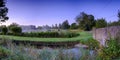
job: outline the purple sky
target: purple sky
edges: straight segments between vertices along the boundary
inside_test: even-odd
[[[15,22],[21,25],[37,25],[35,26],[42,25],[50,25],[58,23],[62,23],[63,21],[67,19],[69,22],[70,23],[75,22],[75,17],[81,13],[79,12],[83,12],[94,15],[96,19],[98,18],[102,18],[102,17],[106,19],[108,21],[113,21],[118,20],[117,15],[118,9],[120,9],[120,0],[8,0],[7,5],[7,6],[9,9],[9,14],[8,12],[9,20],[5,23],[4,24],[8,25],[14,22]]]

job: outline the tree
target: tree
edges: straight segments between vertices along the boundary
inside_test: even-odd
[[[37,29],[42,29],[42,26],[38,26]]]
[[[62,24],[60,22],[59,27],[60,30],[62,28]]]
[[[120,25],[120,21],[112,21],[114,22],[110,22],[109,21],[108,26],[119,26]]]
[[[118,10],[118,15],[117,15],[118,17],[118,21],[109,22],[109,24],[107,25],[112,26],[120,26],[120,10]]]
[[[62,24],[62,29],[69,29],[70,27],[68,20],[65,20]]]
[[[72,29],[77,29],[78,27],[76,23],[72,23],[70,27]]]
[[[8,30],[6,26],[2,26],[2,32],[5,36],[7,34]]]
[[[55,25],[55,29],[58,29],[58,25],[56,23]]]
[[[98,28],[102,28],[107,26],[107,23],[105,19],[103,18],[99,19],[97,19],[96,22],[96,26],[94,27]]]
[[[11,30],[14,35],[16,35],[21,34],[22,30],[21,27],[15,26],[10,28],[12,29]]]
[[[50,28],[55,29],[55,27],[52,23],[52,27]]]
[[[120,23],[120,10],[118,10],[118,20]]]
[[[94,16],[93,15],[89,15],[83,12],[81,13],[79,13],[81,14],[76,17],[76,22],[78,23],[79,27],[80,28],[87,31],[91,30],[94,25],[95,27],[95,23]]]
[[[12,27],[18,27],[19,25],[17,23],[13,23],[9,25],[8,28],[10,32],[12,31]]]
[[[5,4],[6,4],[6,0],[0,0],[0,22],[4,22],[10,18],[7,17],[8,9]]]

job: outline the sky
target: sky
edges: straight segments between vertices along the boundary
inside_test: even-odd
[[[8,25],[14,22],[21,25],[37,25],[35,26],[49,25],[62,23],[63,21],[68,20],[70,24],[74,22],[75,22],[75,17],[81,13],[79,12],[85,12],[85,13],[94,15],[95,19],[101,18],[105,18],[108,22],[110,21],[114,21],[118,20],[117,13],[118,13],[118,9],[120,9],[120,0],[7,0],[7,3],[6,3],[9,10],[8,15],[9,16],[9,20],[2,24],[4,24]]]

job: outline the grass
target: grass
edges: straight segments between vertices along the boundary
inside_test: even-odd
[[[68,41],[75,41],[82,40],[86,40],[90,38],[92,38],[92,34],[89,32],[82,31],[84,32],[79,32],[80,34],[81,35],[76,37],[70,38],[42,38],[30,37],[26,37],[14,36],[4,35],[0,35],[0,38],[8,38],[10,40],[16,40],[29,41],[38,41],[51,42],[55,42]]]

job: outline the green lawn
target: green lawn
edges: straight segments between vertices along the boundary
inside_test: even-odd
[[[8,38],[10,40],[18,40],[31,41],[38,41],[51,42],[55,42],[66,41],[70,41],[83,40],[87,40],[88,38],[92,38],[92,34],[88,32],[80,32],[80,36],[71,38],[42,38],[30,37],[26,37],[14,36],[4,35],[0,35],[0,38]]]

